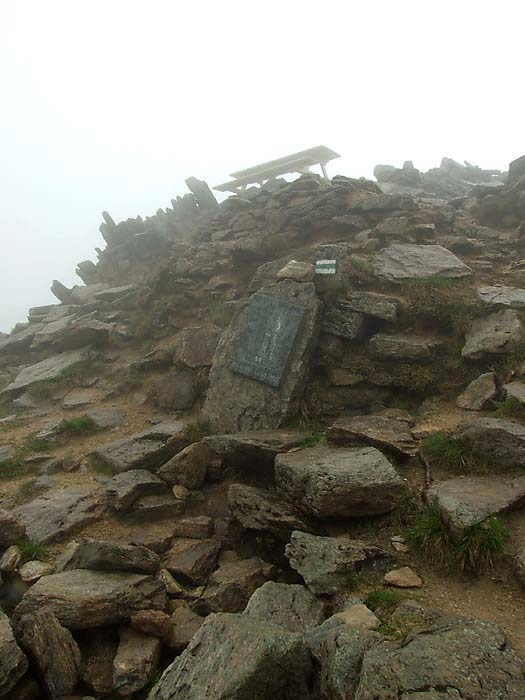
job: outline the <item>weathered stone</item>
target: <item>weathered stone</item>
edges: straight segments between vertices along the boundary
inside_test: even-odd
[[[42,328],[42,324],[32,324],[31,326],[18,332],[14,332],[4,337],[0,337],[0,354],[15,353],[20,353],[28,350],[30,347],[34,337]]]
[[[106,493],[109,505],[119,511],[124,511],[130,508],[137,499],[149,495],[158,495],[166,492],[166,487],[164,482],[155,475],[148,471],[143,469],[134,469],[115,475],[106,485]]]
[[[224,460],[228,465],[241,466],[247,463],[251,465],[260,465],[273,467],[275,456],[280,453],[286,452],[302,444],[306,436],[305,432],[294,430],[284,430],[266,430],[236,433],[229,435],[218,434],[205,437],[202,442],[207,445],[216,456]]]
[[[18,618],[47,606],[51,609],[61,624],[69,629],[85,629],[121,623],[127,620],[133,612],[144,609],[165,609],[167,600],[163,583],[150,576],[116,572],[108,573],[77,569],[43,577],[27,591],[16,609]]]
[[[275,577],[276,571],[275,567],[256,557],[248,559],[223,563],[216,571],[211,574],[203,594],[199,602],[199,609],[202,608],[209,612],[227,612],[234,613],[243,611],[252,593],[267,581]]]
[[[410,428],[410,421],[399,418],[380,415],[363,415],[365,416],[341,417],[332,425],[328,432],[329,437],[336,441],[343,441],[353,443],[365,443],[393,453],[398,456],[405,457],[414,456],[418,451],[418,446],[412,436]]]
[[[27,562],[20,567],[19,574],[21,580],[26,583],[33,583],[42,577],[53,573],[54,567],[50,563],[37,560],[33,560]]]
[[[318,599],[309,589],[301,585],[294,584],[290,585],[268,581],[258,588],[251,596],[244,612],[247,616],[283,627],[291,632],[302,633],[321,624],[325,616],[325,605],[323,601]]]
[[[134,515],[139,516],[146,522],[152,519],[158,519],[172,517],[176,517],[182,513],[185,507],[185,501],[190,492],[188,491],[184,499],[178,498],[172,493],[144,496],[137,499],[133,505],[131,511]],[[172,487],[175,488],[186,488],[184,487]]]
[[[10,513],[0,508],[0,547],[5,548],[18,543],[26,537],[26,526]]]
[[[390,586],[401,588],[422,588],[423,583],[420,577],[409,567],[403,567],[401,568],[392,570],[385,574],[384,579],[384,583]]]
[[[208,617],[181,656],[171,664],[148,696],[148,700],[239,700],[267,700],[271,698],[282,698],[288,700],[307,700],[311,697],[309,690],[312,672],[311,663],[305,644],[301,637],[275,625],[241,615],[225,614],[213,614]]]
[[[510,398],[515,400],[522,404],[525,404],[525,383],[516,381],[504,385],[503,389],[507,398]]]
[[[298,529],[308,531],[310,528],[303,518],[294,512],[289,505],[272,492],[248,485],[235,483],[230,486],[228,493],[228,506],[234,518],[239,521],[243,528],[252,530],[269,532],[281,539],[287,541],[292,531]]]
[[[48,543],[64,539],[87,525],[98,521],[103,515],[106,509],[102,490],[98,487],[82,485],[66,487],[62,490],[52,490],[15,509],[12,514],[25,528],[27,536],[32,540],[44,543]]]
[[[200,539],[196,540],[184,538],[174,540],[173,545],[167,556],[165,567],[176,576],[195,584],[199,584],[205,582],[209,576],[216,567],[219,554],[221,547],[221,542],[211,539]]]
[[[209,538],[213,535],[214,529],[214,522],[209,516],[197,516],[193,517],[190,517],[176,521],[173,527],[173,536],[182,538],[203,539]]]
[[[197,399],[198,394],[195,375],[191,369],[186,368],[184,369],[175,369],[154,382],[152,388],[152,393],[155,403],[158,407],[167,411],[180,411],[189,410],[194,404]]]
[[[160,657],[160,641],[156,638],[147,636],[131,628],[123,628],[120,633],[120,641],[117,652],[113,662],[113,685],[118,695],[128,696],[138,692],[147,686],[153,679],[156,673]]]
[[[303,321],[286,358],[282,357],[275,367],[278,374],[282,373],[282,381],[278,387],[247,377],[231,368],[250,309],[250,301],[235,314],[229,327],[222,335],[215,354],[213,366],[210,373],[210,386],[203,411],[213,427],[229,432],[279,427],[291,419],[297,414],[304,389],[310,361],[317,338],[320,303],[316,295],[313,283],[298,283],[292,280],[284,280],[279,283],[261,288],[260,294],[304,309]],[[276,358],[272,342],[259,347],[257,351],[264,360],[272,364]]]
[[[354,628],[373,630],[377,629],[381,624],[380,620],[376,617],[372,611],[363,604],[355,604],[332,616],[336,619],[342,621],[347,628]]]
[[[5,445],[0,447],[0,463],[7,460],[13,459],[16,455],[17,450],[14,445]]]
[[[95,393],[89,389],[73,389],[67,393],[62,401],[62,406],[65,408],[75,408],[93,403],[96,399]]]
[[[199,489],[203,484],[206,478],[207,470],[212,458],[211,452],[208,446],[203,442],[191,444],[173,457],[160,468],[158,472],[159,477],[169,484],[181,484],[190,489]]]
[[[66,571],[76,569],[87,569],[101,571],[123,571],[148,574],[154,574],[160,569],[160,559],[158,555],[144,546],[132,545],[127,545],[109,541],[101,541],[90,539],[82,539],[69,549],[66,556],[61,557],[59,564],[59,571]]]
[[[81,305],[90,304],[96,301],[99,293],[110,286],[102,282],[88,285],[75,285],[71,288],[70,293],[72,303]]]
[[[384,334],[380,333],[372,337],[369,342],[369,349],[373,354],[382,358],[396,360],[427,360],[432,359],[435,351],[444,343],[438,339],[408,334]]]
[[[4,552],[0,560],[0,572],[3,573],[11,574],[16,571],[22,560],[23,555],[19,548],[15,545],[11,545]]]
[[[278,271],[276,275],[277,279],[289,279],[294,280],[297,282],[308,282],[314,279],[314,267],[311,263],[298,261],[294,260],[290,260],[287,264]]]
[[[364,381],[364,377],[361,375],[339,367],[327,367],[325,371],[328,382],[335,386],[354,386]]]
[[[479,288],[478,295],[481,301],[491,306],[504,306],[517,309],[525,307],[525,289],[514,288],[501,285]]]
[[[344,298],[340,298],[334,303],[328,306],[323,314],[321,326],[321,331],[350,340],[354,340],[360,337],[363,331],[364,325],[364,315],[353,310],[353,306]]]
[[[333,595],[348,588],[351,575],[362,570],[380,570],[393,560],[385,551],[378,547],[356,540],[315,536],[302,532],[296,531],[292,534],[290,542],[286,547],[286,555],[292,567],[300,573],[309,589],[316,595]]]
[[[462,350],[462,356],[468,359],[479,359],[485,355],[506,353],[512,351],[512,346],[520,341],[523,335],[523,325],[518,312],[511,309],[502,309],[484,318],[475,320],[467,334],[465,345]]]
[[[510,647],[502,630],[495,623],[446,618],[429,629],[415,633],[402,643],[385,641],[371,647],[365,654],[355,700],[371,700],[375,698],[413,700],[484,700],[488,698],[500,698],[506,700],[518,700],[522,698],[525,679],[523,663]]]
[[[89,357],[88,353],[85,349],[67,352],[53,356],[33,365],[23,368],[12,383],[7,386],[1,393],[6,393],[10,392],[18,394],[24,389],[36,383],[55,379],[59,377],[64,371],[69,370],[76,365],[85,361]]]
[[[9,619],[3,611],[0,611],[0,697],[10,697],[10,693],[25,673],[28,667],[27,659],[17,644],[12,631]]]
[[[487,458],[502,467],[517,467],[525,462],[525,427],[516,422],[497,418],[477,418],[465,424],[458,429],[454,436],[463,442],[472,453],[483,459]]]
[[[321,518],[360,517],[390,512],[404,489],[403,481],[392,465],[383,454],[373,447],[361,448],[333,448],[320,446],[277,456],[275,464],[275,480],[278,491],[284,494],[298,507],[311,514]]]
[[[113,684],[113,660],[116,654],[118,646],[118,638],[114,631],[92,629],[88,635],[84,635],[80,640],[80,645],[85,661],[83,673],[83,680],[89,689],[93,691],[96,696],[114,696],[115,692]]]
[[[185,601],[178,601],[178,606],[172,614],[171,619],[173,626],[173,632],[170,642],[170,646],[179,651],[185,649],[204,622],[204,618],[194,613]]]
[[[394,297],[390,297],[385,295],[370,292],[358,291],[351,291],[346,293],[344,300],[348,307],[359,313],[386,321],[393,322],[397,321],[399,301]]]
[[[95,428],[102,430],[117,427],[124,424],[127,418],[127,414],[122,410],[111,408],[106,409],[102,408],[99,409],[88,411],[85,415],[92,423]]]
[[[192,368],[209,367],[212,365],[214,354],[222,331],[219,327],[212,324],[208,324],[197,327],[191,327],[183,329],[181,336],[180,358],[182,362]]]
[[[499,475],[493,476],[456,478],[433,484],[427,493],[427,501],[436,506],[452,531],[459,534],[466,528],[482,521],[489,517],[518,506],[525,502],[525,477],[521,476],[507,477]]]
[[[136,286],[132,284],[122,286],[106,288],[96,292],[95,297],[97,301],[112,302],[116,300],[125,296],[136,289]]]
[[[79,648],[70,631],[63,627],[50,609],[44,607],[21,617],[17,621],[17,639],[36,665],[39,674],[49,695],[53,698],[64,696],[72,693],[81,676],[82,660]]]
[[[376,257],[375,266],[378,277],[385,280],[395,282],[407,279],[424,279],[436,276],[455,278],[464,277],[472,274],[472,270],[451,252],[439,245],[394,244],[380,252]]]
[[[516,576],[521,584],[525,586],[525,544],[523,544],[516,558],[515,562],[514,571]]]
[[[131,627],[145,635],[162,639],[165,643],[169,644],[172,637],[173,629],[173,623],[170,616],[165,612],[158,610],[142,610],[131,615]]]
[[[457,397],[456,404],[461,408],[468,410],[478,411],[483,410],[488,407],[495,398],[497,394],[497,390],[494,373],[488,372],[479,376],[469,384],[461,395]]]

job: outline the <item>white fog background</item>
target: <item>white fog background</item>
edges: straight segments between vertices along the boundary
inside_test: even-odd
[[[104,208],[117,220],[152,213],[186,190],[184,179],[192,174],[213,184],[227,180],[229,172],[323,143],[344,156],[328,166],[330,175],[371,176],[375,163],[400,164],[410,158],[422,170],[439,165],[442,155],[488,167],[506,169],[509,161],[525,152],[525,65],[523,47],[524,1],[418,0],[333,1],[168,0],[0,0],[0,331],[26,319],[27,307],[55,302],[48,289],[54,277],[69,285],[82,282],[73,274],[77,261],[95,257],[94,247],[105,247],[98,230]]]

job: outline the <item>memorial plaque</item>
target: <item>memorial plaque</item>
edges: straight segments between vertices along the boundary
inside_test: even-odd
[[[242,329],[237,342],[231,366],[234,371],[261,381],[275,387],[279,387],[286,371],[296,336],[305,314],[305,307],[260,294],[254,294],[246,310]]]

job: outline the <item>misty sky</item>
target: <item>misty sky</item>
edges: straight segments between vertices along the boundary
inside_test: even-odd
[[[69,285],[82,282],[73,274],[77,261],[95,257],[94,247],[104,247],[98,229],[104,208],[117,220],[168,206],[172,197],[185,192],[184,179],[192,174],[213,184],[227,180],[229,172],[322,143],[344,156],[328,166],[330,174],[371,175],[376,162],[400,165],[409,158],[422,170],[437,165],[443,155],[505,170],[509,161],[525,152],[523,26],[525,11],[522,0],[478,1],[378,0],[371,2],[288,0],[199,0],[0,0],[0,330],[8,331],[16,321],[24,321],[29,307],[55,301],[48,289],[53,277]]]

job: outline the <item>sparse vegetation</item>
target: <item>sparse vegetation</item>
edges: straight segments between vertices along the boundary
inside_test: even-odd
[[[93,454],[88,456],[87,461],[90,468],[95,472],[102,475],[113,476],[113,470],[111,466],[101,459],[95,455]]]
[[[88,416],[85,415],[63,420],[60,426],[60,433],[63,434],[78,435],[89,434],[98,431],[99,429],[96,423]]]
[[[378,631],[379,633],[397,640],[402,640],[415,631],[426,626],[427,622],[425,614],[404,612],[400,615],[395,610],[392,615],[379,626]]]
[[[40,542],[29,540],[24,540],[18,543],[18,546],[22,554],[25,561],[32,560],[36,560],[45,561],[49,559],[50,553],[48,547]]]
[[[0,481],[4,481],[8,480],[33,474],[36,470],[34,465],[24,463],[19,455],[11,459],[7,459],[0,462]]]
[[[408,543],[416,550],[426,558],[435,563],[447,563],[451,547],[450,546],[451,537],[448,530],[445,525],[438,510],[433,507],[429,507],[422,510],[413,525],[406,530],[406,538]]]
[[[199,442],[205,437],[212,433],[210,422],[207,420],[201,419],[195,423],[188,426],[186,430],[186,434],[191,443]]]
[[[308,448],[320,445],[325,444],[327,440],[326,436],[323,432],[319,431],[312,431],[307,433],[307,434],[300,444],[300,447],[304,448]]]
[[[211,306],[208,313],[208,317],[211,323],[213,323],[221,327],[225,327],[229,325],[234,314],[235,309],[233,305],[227,305],[223,303]]]
[[[421,497],[419,493],[413,489],[407,488],[397,501],[394,509],[391,514],[391,523],[400,527],[405,527],[414,524],[421,513],[423,507]]]
[[[31,436],[26,439],[23,450],[24,453],[30,452],[34,452],[41,453],[48,452],[52,447],[52,443],[48,440],[38,438]]]
[[[364,601],[364,604],[373,611],[375,611],[380,608],[386,611],[389,611],[396,607],[406,596],[406,594],[398,590],[392,589],[377,589],[368,593]]]
[[[519,400],[514,397],[509,396],[503,400],[495,402],[496,408],[496,414],[500,417],[507,417],[521,419],[525,419],[525,407]]]
[[[31,479],[24,482],[18,486],[14,500],[15,505],[19,505],[27,502],[35,498],[39,495],[48,490],[48,487],[38,483],[36,479]]]
[[[451,436],[444,432],[438,432],[424,440],[423,447],[425,452],[435,465],[455,470],[465,468],[467,461],[470,457],[469,452],[465,445],[459,440]]]
[[[92,360],[84,360],[64,369],[59,376],[51,380],[47,380],[31,385],[28,390],[33,397],[42,400],[49,398],[55,394],[59,390],[80,385],[87,376],[95,370],[95,366]]]

